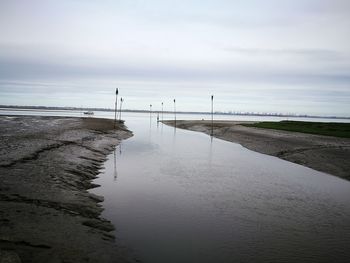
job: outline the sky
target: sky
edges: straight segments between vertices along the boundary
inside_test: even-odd
[[[130,109],[148,109],[151,103],[154,110],[160,109],[162,101],[166,110],[172,110],[174,97],[179,111],[210,111],[210,97],[214,94],[214,108],[218,111],[303,114],[329,116],[350,116],[350,0],[188,0],[184,1],[154,0],[1,0],[0,5],[0,105],[64,106],[113,108],[116,88],[124,99],[124,107]]]

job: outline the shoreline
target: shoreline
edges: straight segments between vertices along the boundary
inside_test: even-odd
[[[214,121],[213,136],[220,139],[240,144],[244,147],[257,152],[273,156],[326,173],[348,180],[350,180],[350,139],[320,135],[309,134],[303,133],[243,126],[239,124],[256,123],[254,122],[230,121]],[[211,121],[189,120],[178,120],[175,127],[183,129],[211,134]],[[163,121],[164,124],[174,127],[174,120],[169,121]]]
[[[115,243],[115,238],[111,232],[115,228],[108,220],[101,218],[103,197],[92,194],[87,190],[99,187],[91,182],[97,177],[107,155],[113,151],[120,141],[131,137],[132,133],[123,125],[117,123],[117,129],[113,129],[114,124],[113,120],[93,118],[32,116],[10,116],[0,115],[0,224],[0,260],[11,260],[7,262],[135,262],[126,249]]]

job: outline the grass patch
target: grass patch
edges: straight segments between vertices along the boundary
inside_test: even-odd
[[[270,129],[282,130],[289,131],[306,133],[313,134],[330,136],[346,138],[350,138],[350,123],[331,123],[315,122],[293,121],[282,121],[278,122],[262,122],[251,124],[241,124],[248,127],[254,127]]]

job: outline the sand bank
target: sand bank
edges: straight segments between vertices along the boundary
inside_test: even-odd
[[[214,121],[213,136],[225,140],[238,143],[247,148],[258,152],[278,157],[282,159],[306,166],[319,171],[327,173],[350,180],[350,139],[316,135],[301,133],[276,130],[248,127],[240,125],[245,122],[223,121]],[[177,121],[176,126],[180,128],[211,134],[211,121]],[[174,126],[174,121],[164,121],[164,123],[169,125]]]
[[[117,245],[111,232],[114,228],[110,222],[101,218],[103,197],[90,194],[87,190],[96,186],[91,181],[99,174],[99,170],[106,157],[122,139],[126,139],[133,134],[120,124],[114,131],[112,120],[91,118],[45,117],[23,116],[0,116],[0,252],[0,262],[44,262],[135,262],[129,256],[125,249]]]

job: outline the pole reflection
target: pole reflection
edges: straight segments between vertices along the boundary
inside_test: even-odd
[[[113,156],[114,157],[113,160],[113,180],[116,181],[117,181],[118,177],[117,164],[117,155],[118,155],[117,151],[119,147],[119,156],[121,156],[122,152],[122,142],[120,142],[120,144],[114,149]]]
[[[115,147],[114,154],[114,171],[113,169],[114,173],[113,171],[113,177],[114,181],[116,181],[118,176],[117,172],[116,163],[116,150],[117,150]]]

